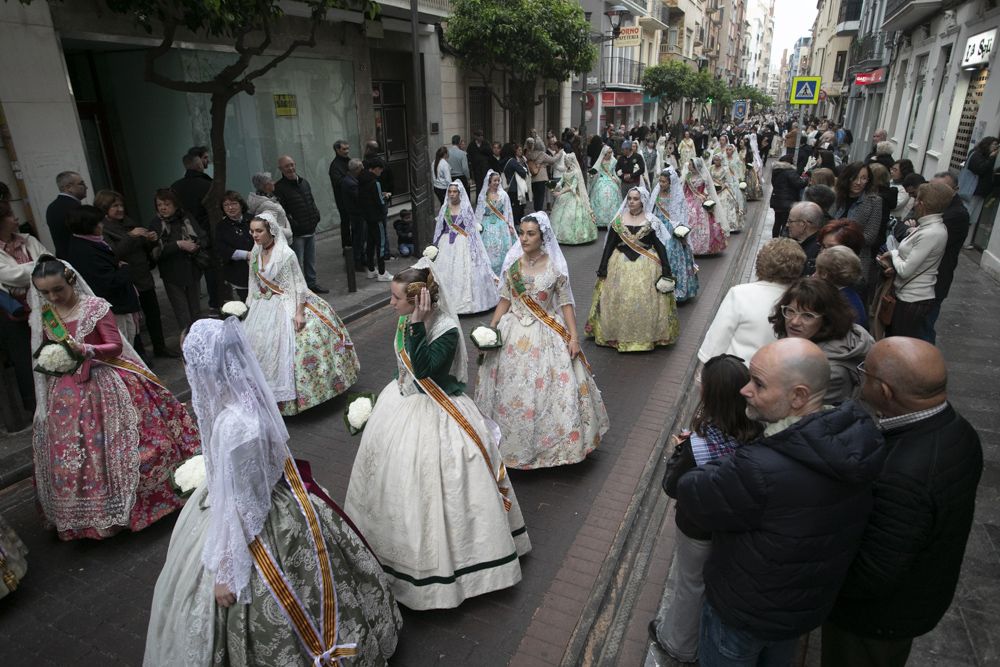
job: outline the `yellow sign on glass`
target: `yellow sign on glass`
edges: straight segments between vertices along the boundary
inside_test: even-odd
[[[276,116],[281,117],[293,117],[297,116],[297,108],[296,95],[292,94],[274,94],[273,97]]]
[[[818,104],[820,93],[821,77],[815,76],[799,76],[793,78],[791,89],[790,104],[807,105],[814,105]]]

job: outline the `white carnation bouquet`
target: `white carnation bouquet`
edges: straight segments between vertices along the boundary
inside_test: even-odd
[[[203,455],[199,454],[187,459],[171,473],[171,483],[176,494],[180,497],[188,497],[200,486],[205,483],[206,477],[206,469]]]
[[[479,350],[485,350],[496,349],[502,346],[502,341],[500,333],[497,329],[483,325],[479,325],[471,331],[470,338]]]
[[[739,184],[739,189],[742,190],[746,190],[747,188],[747,183],[743,181],[742,180]]]
[[[715,201],[710,199],[706,199],[703,203],[703,208],[709,211],[710,211],[715,207],[716,203]]]
[[[422,251],[422,256],[434,261],[438,255],[438,248],[433,245],[429,245]]]
[[[235,316],[240,320],[244,320],[248,313],[248,308],[244,302],[236,300],[224,303],[220,310],[223,315],[227,316]]]
[[[72,349],[67,342],[45,341],[33,355],[37,362],[33,370],[42,374],[57,377],[74,374],[84,361],[84,356]]]
[[[668,294],[674,291],[675,287],[675,281],[671,278],[661,277],[655,282],[655,287],[657,291],[663,294]]]
[[[484,230],[484,228],[482,224],[477,224],[477,232],[482,233]]]
[[[688,236],[691,230],[687,225],[679,224],[674,227],[673,234],[676,238],[683,240]]]
[[[355,435],[361,432],[365,427],[372,413],[376,401],[376,397],[374,393],[367,392],[363,393],[350,394],[348,397],[348,403],[344,413],[344,421],[350,434]]]

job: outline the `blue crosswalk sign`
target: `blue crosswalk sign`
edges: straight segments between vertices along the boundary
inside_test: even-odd
[[[791,88],[790,104],[800,104],[813,105],[818,104],[821,81],[821,77],[803,76],[798,77],[794,77]]]

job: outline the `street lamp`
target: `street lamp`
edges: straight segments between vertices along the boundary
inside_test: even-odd
[[[625,7],[621,5],[614,5],[607,10],[604,14],[608,17],[611,27],[611,38],[615,39],[619,36],[621,28],[621,24],[624,17],[630,14],[629,10]]]
[[[632,14],[627,8],[621,5],[614,5],[603,13],[609,19],[611,30],[609,34],[602,32],[590,34],[591,43],[599,44],[599,61],[598,70],[599,90],[603,90],[604,84],[604,44],[618,38],[620,34],[623,19]],[[587,79],[589,72],[585,73],[581,72],[581,85],[580,132],[584,135],[586,128]],[[592,15],[590,12],[585,12],[585,19],[589,22]]]

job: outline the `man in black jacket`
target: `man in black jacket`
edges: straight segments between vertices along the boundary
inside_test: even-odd
[[[930,632],[944,616],[954,596],[975,509],[976,490],[983,470],[983,454],[977,431],[946,402],[947,371],[941,353],[930,343],[911,338],[889,337],[872,346],[861,369],[863,373],[862,397],[877,411],[888,454],[874,488],[874,505],[859,549],[828,622],[823,625],[822,660],[824,667],[905,666],[914,637]]]
[[[639,185],[642,183],[642,176],[645,170],[644,163],[635,150],[635,146],[633,142],[629,140],[625,140],[622,144],[622,154],[618,159],[615,168],[615,172],[621,180],[621,185],[623,197],[627,194],[630,189]]]
[[[360,186],[359,179],[364,169],[362,161],[357,159],[351,159],[348,164],[348,171],[340,183],[345,211],[350,225],[352,241],[352,250],[356,272],[364,272],[366,268],[366,241],[367,233],[365,220],[360,205]]]
[[[87,196],[87,186],[79,173],[72,171],[65,171],[57,174],[56,181],[59,192],[55,200],[46,208],[46,220],[58,258],[65,259],[68,242],[72,235],[67,226],[66,222],[68,214],[81,206],[81,201]]]
[[[384,162],[377,157],[367,159],[364,164],[365,169],[359,177],[359,206],[366,225],[366,256],[369,279],[376,279],[381,282],[389,282],[393,277],[385,271],[385,261],[381,249],[384,242],[382,225],[385,215],[384,199],[379,179],[384,169]]]
[[[293,233],[292,248],[296,255],[309,289],[318,294],[326,294],[330,291],[317,283],[315,260],[315,232],[320,220],[320,214],[314,200],[308,181],[297,174],[296,164],[292,157],[286,155],[279,158],[278,167],[283,177],[276,182],[274,192],[285,211]]]
[[[694,469],[679,479],[678,499],[694,522],[713,533],[713,549],[704,571],[706,599],[702,614],[699,659],[705,665],[790,664],[799,636],[819,626],[828,615],[855,554],[872,505],[872,486],[884,458],[881,436],[869,415],[851,400],[835,408],[824,409],[823,399],[830,377],[829,361],[817,345],[805,339],[786,338],[761,348],[750,361],[750,382],[740,391],[747,401],[747,414],[767,424],[762,438],[721,459]]]
[[[951,188],[955,193],[951,202],[942,213],[943,221],[947,229],[947,240],[943,256],[939,265],[935,290],[936,302],[927,318],[927,328],[930,343],[935,343],[936,339],[935,325],[939,315],[942,302],[948,296],[957,266],[959,255],[969,228],[969,213],[958,194],[958,180],[949,172],[940,172],[933,177],[931,181],[941,183]]]
[[[182,158],[182,163],[185,169],[184,175],[172,184],[171,188],[177,195],[185,212],[192,216],[206,234],[205,240],[209,245],[205,250],[211,250],[212,234],[208,211],[205,206],[204,201],[213,183],[212,177],[205,173],[210,163],[210,156],[206,146],[195,146],[190,148]],[[221,308],[219,266],[212,260],[204,269],[205,281],[209,299],[209,308]]]
[[[789,217],[789,213],[792,206],[801,199],[801,193],[806,184],[800,177],[792,163],[793,157],[789,155],[784,155],[773,165],[771,174],[772,192],[769,205],[775,212],[775,217],[772,229],[772,239],[781,236]]]
[[[348,167],[350,160],[350,144],[345,140],[341,139],[333,143],[335,155],[329,167],[329,176],[337,208],[340,218],[342,247],[345,248],[353,245],[354,241],[344,194],[342,188],[342,181],[348,173]]]
[[[468,159],[475,187],[477,190],[481,188],[487,171],[489,167],[489,159],[491,155],[491,151],[489,143],[485,141],[483,132],[480,130],[473,131],[473,141],[469,146],[467,151]]]

